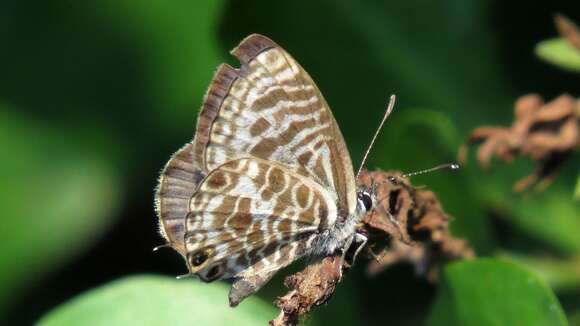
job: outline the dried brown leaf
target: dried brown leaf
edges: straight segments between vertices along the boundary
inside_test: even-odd
[[[387,246],[375,260],[370,262],[367,270],[370,275],[374,275],[391,265],[402,262],[411,263],[415,268],[418,275],[427,277],[430,281],[435,281],[441,265],[448,261],[458,259],[468,259],[474,257],[474,252],[465,241],[453,238],[450,234],[448,226],[449,217],[443,210],[435,194],[430,191],[413,187],[407,178],[397,171],[363,171],[359,177],[362,184],[368,187],[376,187],[378,202],[377,207],[363,218],[362,228],[367,229],[369,233],[378,233],[380,238],[389,240]]]
[[[477,152],[477,160],[484,169],[488,167],[493,156],[505,162],[511,162],[516,155],[530,157],[538,166],[536,172],[522,179],[514,184],[514,191],[523,191],[535,185],[540,189],[546,188],[555,177],[559,168],[571,152],[578,150],[580,146],[580,102],[569,95],[565,94],[560,96],[548,103],[544,103],[540,96],[533,94],[523,96],[516,101],[514,109],[515,113],[515,119],[511,127],[483,126],[472,131],[458,155],[460,162],[465,163],[467,146],[471,144],[482,143]]]

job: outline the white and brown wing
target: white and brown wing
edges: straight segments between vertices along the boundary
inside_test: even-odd
[[[270,278],[273,273],[305,254],[316,233],[332,226],[336,220],[353,214],[356,206],[355,180],[351,161],[343,138],[331,111],[316,85],[300,65],[285,51],[271,40],[261,35],[250,35],[232,53],[242,62],[239,70],[223,63],[218,69],[207,92],[199,116],[194,140],[173,156],[162,173],[156,199],[162,233],[173,248],[186,258],[190,271],[207,281],[225,277],[235,277],[233,302],[255,291]]]
[[[185,224],[185,218],[189,210],[189,202],[198,185],[205,176],[205,173],[198,167],[193,158],[193,143],[188,143],[172,156],[165,166],[160,176],[155,195],[155,208],[159,221],[160,232],[170,246],[185,257],[186,252],[184,244]]]
[[[231,52],[241,61],[241,67],[237,70],[226,64],[219,67],[210,86],[198,120],[198,126],[195,144],[195,160],[204,170],[209,171],[232,159],[249,155],[271,161],[282,163],[299,173],[312,178],[337,195],[340,212],[345,215],[353,214],[356,203],[356,188],[352,164],[344,140],[328,105],[312,79],[298,63],[282,48],[266,37],[255,34],[246,38]]]
[[[308,252],[310,242],[320,230],[326,228],[328,223],[333,224],[337,214],[336,198],[319,184],[306,177],[289,170],[282,164],[253,157],[230,160],[208,174],[192,197],[186,222],[185,245],[187,253],[187,260],[191,273],[197,273],[205,282],[220,278],[244,277],[280,269]]]

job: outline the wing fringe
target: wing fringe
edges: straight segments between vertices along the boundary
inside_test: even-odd
[[[160,176],[155,196],[155,208],[159,221],[159,232],[174,249],[184,256],[186,255],[184,241],[186,216],[189,209],[189,201],[200,182],[204,178],[204,174],[193,161],[193,143],[188,143],[175,153],[167,163]]]

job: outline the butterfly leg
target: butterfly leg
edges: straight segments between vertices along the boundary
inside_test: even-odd
[[[348,253],[354,239],[354,235],[349,237],[348,238],[345,244],[342,249],[341,262],[340,260],[341,264],[340,265],[344,267],[347,256],[346,258],[347,253]]]
[[[352,259],[352,264],[353,266],[356,259],[356,258],[360,252],[365,246],[368,241],[368,237],[364,235],[359,233],[355,233],[353,237],[355,239],[354,241],[357,246]]]
[[[368,238],[364,235],[359,233],[355,233],[355,234],[348,238],[343,249],[341,260],[341,262],[344,266],[345,261],[347,261],[349,266],[353,266],[357,256],[360,252],[365,246],[368,240]],[[352,256],[349,254],[347,257],[347,253],[350,253],[353,252]],[[353,247],[353,249],[350,248]]]

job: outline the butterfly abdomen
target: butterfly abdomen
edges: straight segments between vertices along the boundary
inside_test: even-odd
[[[331,255],[337,252],[337,250],[343,250],[350,237],[354,236],[357,220],[355,217],[349,217],[343,222],[338,222],[325,231],[318,235],[313,245],[311,255],[316,256],[322,256]]]

